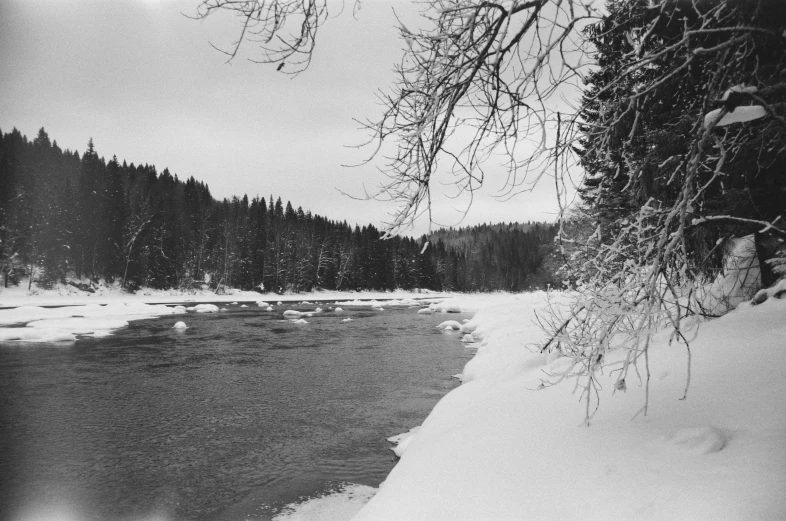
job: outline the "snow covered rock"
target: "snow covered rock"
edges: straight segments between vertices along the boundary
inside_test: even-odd
[[[451,320],[441,322],[436,328],[444,330],[446,329],[455,330],[459,330],[462,328],[462,324],[457,321]]]
[[[219,312],[219,308],[213,304],[199,304],[194,307],[194,311],[198,313],[214,313]]]
[[[284,317],[291,318],[296,317],[300,317],[303,313],[300,312],[296,310],[285,310],[283,314]]]
[[[470,334],[466,334],[462,336],[461,342],[466,343],[472,343],[475,341],[474,337]]]
[[[188,326],[182,321],[177,321],[173,327],[174,329],[183,330],[187,329]]]
[[[461,325],[460,332],[467,334],[470,334],[474,332],[477,328],[477,324],[475,323],[470,322],[466,322]]]
[[[423,308],[417,311],[418,314],[426,314],[430,315],[433,314],[434,311],[430,308]]]

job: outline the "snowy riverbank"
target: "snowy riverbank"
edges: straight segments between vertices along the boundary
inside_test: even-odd
[[[473,330],[480,349],[463,371],[463,384],[443,398],[415,434],[401,444],[402,458],[370,501],[368,492],[349,487],[341,510],[339,497],[311,500],[282,519],[349,519],[358,509],[353,521],[416,520],[598,520],[621,519],[650,520],[766,520],[786,518],[786,402],[786,379],[782,376],[786,365],[786,300],[770,299],[756,307],[745,304],[722,318],[702,323],[698,338],[691,344],[692,374],[687,399],[682,401],[686,380],[687,360],[684,346],[670,345],[662,334],[650,351],[650,407],[647,415],[632,420],[644,402],[644,386],[631,381],[626,392],[613,393],[613,379],[606,373],[600,396],[601,406],[589,427],[581,425],[585,414],[572,380],[536,390],[571,363],[567,358],[554,359],[526,348],[544,337],[533,314],[547,303],[543,292],[524,295],[464,297],[451,301],[467,310],[480,309],[464,329]]]
[[[686,400],[681,400],[686,384],[687,358],[684,346],[669,345],[667,336],[659,335],[650,352],[650,404],[648,414],[631,421],[644,402],[644,386],[637,381],[628,382],[627,391],[614,393],[613,378],[608,374],[601,378],[600,407],[589,427],[583,426],[584,410],[571,380],[537,390],[569,366],[571,359],[542,355],[527,347],[544,338],[534,316],[547,305],[545,292],[514,295],[505,294],[461,296],[431,305],[435,312],[451,310],[478,311],[455,341],[471,333],[478,352],[461,373],[462,385],[443,397],[420,428],[398,445],[402,457],[375,495],[369,487],[349,486],[343,494],[303,502],[275,519],[436,520],[497,520],[520,519],[559,520],[631,519],[640,520],[704,519],[723,520],[780,519],[786,517],[786,378],[786,300],[771,298],[756,306],[745,304],[722,318],[701,323],[698,337],[692,344],[691,384]],[[143,313],[145,304],[115,302],[112,306],[83,308],[98,313],[123,307]],[[384,298],[370,294],[326,295],[327,299]],[[312,294],[292,296],[292,300],[317,300]],[[222,300],[242,301],[241,295],[222,296]],[[388,294],[384,297],[408,298],[413,294]],[[185,295],[172,295],[173,301],[182,302]],[[190,296],[216,302],[214,296]]]

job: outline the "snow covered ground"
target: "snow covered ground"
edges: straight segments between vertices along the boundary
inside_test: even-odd
[[[445,313],[445,328],[459,325],[448,321],[450,311],[477,312],[469,322],[461,324],[458,339],[479,350],[460,375],[462,385],[445,396],[419,428],[395,439],[401,459],[374,496],[367,488],[348,486],[343,493],[294,505],[280,518],[294,521],[303,519],[406,520],[583,520],[757,520],[786,519],[786,299],[769,298],[756,307],[746,303],[720,319],[703,322],[692,346],[691,384],[686,399],[682,401],[687,375],[687,354],[683,345],[669,345],[667,336],[660,335],[650,349],[650,398],[648,415],[634,417],[644,403],[644,385],[629,380],[626,392],[614,391],[614,379],[607,373],[601,380],[600,407],[590,426],[582,425],[585,413],[573,380],[540,388],[570,366],[572,360],[539,354],[531,346],[545,336],[536,323],[535,313],[544,311],[547,294],[461,296],[429,305],[429,313]],[[86,319],[115,325],[114,320],[186,311],[165,306],[115,302],[112,306],[84,306],[77,312],[31,307],[0,311],[0,325]],[[376,298],[380,295],[324,295],[328,299]],[[236,295],[226,296],[227,301],[260,300]],[[44,325],[13,329],[52,331]],[[317,300],[313,294],[290,300]],[[0,306],[11,302],[0,293]],[[403,299],[413,295],[383,295]],[[202,301],[223,300],[211,295]],[[183,294],[171,299],[184,302]]]
[[[702,323],[698,338],[691,344],[692,374],[687,399],[683,400],[688,363],[684,346],[670,345],[663,334],[651,348],[649,414],[632,419],[644,403],[644,385],[629,381],[627,392],[613,392],[613,378],[606,374],[600,394],[600,407],[590,426],[582,425],[585,414],[572,380],[537,390],[570,364],[570,359],[549,357],[527,348],[544,337],[533,316],[547,302],[545,293],[459,298],[431,308],[480,309],[462,329],[475,338],[478,352],[463,370],[461,386],[443,397],[420,428],[395,438],[401,459],[370,502],[364,496],[345,497],[345,513],[358,510],[353,521],[416,520],[761,520],[786,519],[786,313],[786,300],[770,299],[758,306],[744,305],[722,318]],[[295,506],[286,519],[322,519],[318,500],[310,500],[302,513]],[[339,499],[331,496],[324,504],[334,506]]]

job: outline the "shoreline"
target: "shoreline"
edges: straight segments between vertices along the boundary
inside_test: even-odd
[[[447,292],[433,292],[429,290],[359,291],[322,291],[286,294],[268,293],[264,294],[253,291],[229,290],[232,292],[218,295],[208,290],[196,292],[185,292],[177,290],[164,290],[142,289],[133,294],[116,287],[102,287],[95,293],[90,293],[68,286],[60,285],[52,290],[34,289],[30,292],[21,283],[18,287],[0,288],[0,309],[5,310],[25,306],[53,307],[76,306],[90,304],[103,305],[121,303],[140,303],[152,305],[168,305],[206,303],[230,303],[235,302],[248,304],[263,301],[274,304],[280,301],[282,304],[306,301],[325,302],[331,301],[376,300],[392,300],[405,298],[415,300],[444,299],[454,297],[458,294]]]

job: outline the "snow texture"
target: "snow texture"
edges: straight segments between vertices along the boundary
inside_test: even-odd
[[[766,116],[767,112],[765,108],[759,105],[753,105],[751,106],[740,106],[722,116],[715,126],[719,127],[737,123],[752,121]],[[704,127],[708,128],[717,117],[723,109],[716,109],[706,113],[704,121]]]
[[[72,342],[76,339],[75,335],[99,337],[109,335],[113,331],[128,326],[128,320],[137,320],[185,313],[185,308],[181,306],[173,307],[162,305],[151,305],[137,302],[129,303],[115,303],[103,306],[96,304],[50,308],[35,306],[22,306],[10,309],[0,310],[0,341],[47,342]]]
[[[459,330],[462,328],[462,324],[457,321],[451,320],[447,320],[449,321],[444,321],[437,326],[435,326],[439,329],[446,330],[446,329],[451,330]]]
[[[688,354],[683,346],[669,342],[668,334],[658,334],[650,348],[650,406],[648,414],[631,421],[644,402],[644,383],[631,378],[625,392],[614,392],[614,375],[605,370],[600,377],[600,407],[589,427],[582,424],[584,415],[573,379],[538,389],[572,366],[573,358],[539,352],[533,344],[545,338],[536,321],[535,312],[543,313],[547,300],[542,292],[491,300],[467,323],[475,326],[474,336],[483,344],[463,370],[461,386],[447,394],[435,407],[415,436],[411,436],[402,456],[378,492],[353,520],[593,520],[765,520],[786,518],[786,390],[786,324],[786,300],[771,298],[756,306],[743,306],[718,319],[701,322],[697,339],[691,343],[691,385],[684,401]],[[563,296],[552,294],[552,302],[558,305]],[[612,352],[607,363],[620,360]]]
[[[288,506],[280,513],[273,517],[273,521],[333,521],[351,518],[375,493],[375,489],[364,485],[348,484],[337,492],[320,497],[308,498],[301,502]]]

